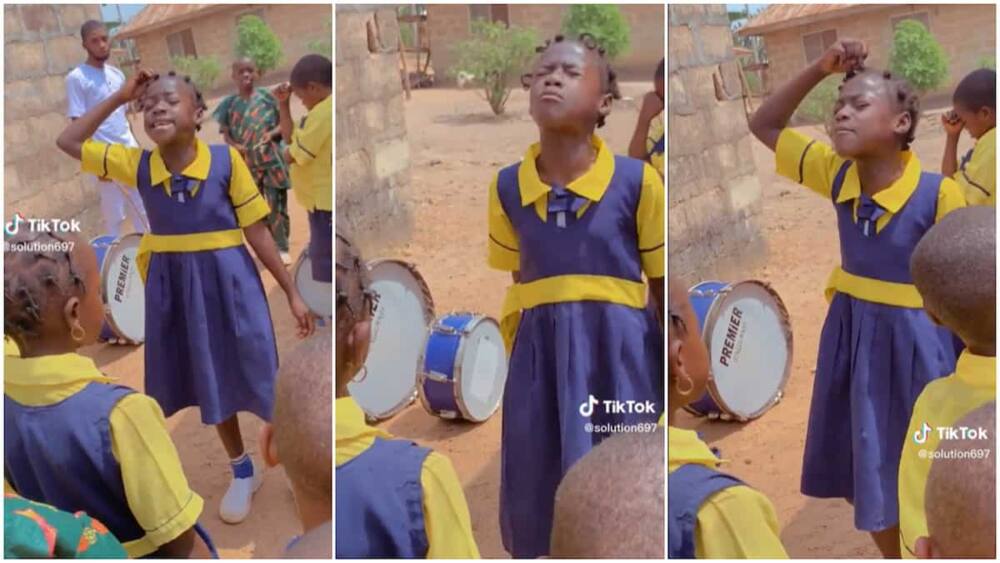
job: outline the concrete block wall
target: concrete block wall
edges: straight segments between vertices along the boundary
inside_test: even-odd
[[[411,214],[406,194],[410,184],[410,155],[405,119],[404,98],[399,69],[398,26],[394,9],[354,8],[337,8],[335,53],[336,63],[336,198],[338,227],[347,230],[368,255],[374,255],[380,248],[406,238],[411,230]],[[382,43],[373,53],[369,48],[368,26],[371,23]]]
[[[669,219],[668,250],[670,272],[690,284],[713,278],[732,280],[742,277],[766,259],[766,247],[756,222],[761,206],[761,187],[757,178],[751,147],[751,139],[741,98],[721,101],[717,98],[713,75],[717,74],[728,92],[740,92],[725,6],[674,5],[669,7],[668,100],[668,179],[667,183]]]
[[[64,76],[86,58],[79,35],[80,26],[88,19],[100,19],[99,5],[67,5],[49,4],[45,5],[4,5],[5,45],[4,106],[5,110],[4,211],[5,222],[17,211],[28,217],[55,217],[80,219],[87,236],[97,235],[100,230],[99,194],[85,180],[79,171],[79,163],[58,150],[54,141],[68,122]]]

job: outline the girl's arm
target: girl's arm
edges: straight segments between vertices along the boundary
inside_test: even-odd
[[[265,222],[261,220],[243,228],[246,238],[256,255],[273,276],[287,296],[294,316],[298,322],[300,330],[300,336],[307,336],[312,334],[314,328],[312,315],[302,299],[288,272],[282,263],[273,237]]]
[[[651,296],[657,311],[662,326],[664,322],[665,306],[664,295],[665,291],[664,277],[652,278],[649,281]]]
[[[949,177],[953,177],[958,170],[958,160],[957,153],[960,136],[964,123],[950,112],[942,115],[942,126],[946,134],[946,142],[942,160],[941,171],[942,175]]]
[[[290,109],[290,100],[291,90],[290,86],[287,82],[279,85],[274,89],[272,93],[278,102],[279,110],[279,124],[278,128],[281,132],[284,143],[291,143],[291,138],[293,126]]]
[[[57,146],[67,154],[77,160],[81,159],[83,143],[93,135],[104,121],[121,105],[140,98],[153,74],[147,70],[141,70],[130,78],[118,91],[69,124],[59,136],[56,142]]]
[[[868,53],[864,42],[852,39],[843,39],[834,44],[824,55],[768,97],[751,118],[749,123],[750,131],[772,151],[776,149],[778,138],[799,105],[809,92],[827,76],[839,72],[845,72],[862,68]]]
[[[646,145],[650,124],[659,112],[663,111],[664,107],[664,103],[655,92],[648,92],[644,97],[633,135],[628,147],[628,156],[642,160],[648,160]]]
[[[203,540],[192,527],[170,542],[160,546],[158,550],[151,555],[162,558],[176,558],[207,559],[211,559],[211,553]]]

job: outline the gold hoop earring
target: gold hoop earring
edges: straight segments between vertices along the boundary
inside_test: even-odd
[[[368,374],[367,366],[365,364],[352,380],[353,383],[360,383],[365,380]]]
[[[693,392],[695,386],[693,381],[688,375],[684,374],[680,376],[682,379],[687,381],[687,389],[682,390],[679,385],[675,385],[676,392],[682,396],[686,396]]]
[[[78,323],[71,328],[71,337],[74,341],[78,342],[82,342],[86,336],[85,331]]]

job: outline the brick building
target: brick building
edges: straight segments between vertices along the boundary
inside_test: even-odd
[[[923,23],[943,47],[949,62],[949,77],[944,86],[931,95],[949,93],[964,75],[980,66],[984,59],[993,59],[995,52],[995,4],[908,4],[882,5],[810,4],[806,5],[770,5],[753,18],[738,32],[745,36],[762,36],[766,48],[768,63],[768,84],[764,85],[771,88],[788,80],[820,55],[839,38],[851,37],[865,41],[869,47],[869,65],[879,68],[887,68],[895,24],[905,19],[914,19]]]
[[[460,4],[433,4],[427,6],[428,30],[432,54],[431,62],[438,82],[449,83],[452,79],[447,75],[454,63],[453,47],[471,36],[470,23],[473,19],[483,19],[506,22],[510,25],[535,29],[540,39],[547,38],[559,33],[564,13],[569,5],[561,4],[484,4],[480,5]],[[664,32],[663,23],[663,5],[648,4],[644,5],[619,5],[620,9],[630,28],[630,50],[615,63],[614,67],[623,78],[633,80],[651,80],[657,64],[663,57]]]
[[[669,262],[671,274],[691,284],[707,279],[733,279],[762,263],[766,256],[766,247],[757,222],[761,207],[761,187],[757,178],[737,67],[725,5],[670,5],[669,9],[668,96],[668,158]]]
[[[80,219],[86,235],[97,235],[100,228],[99,196],[81,176],[78,162],[65,155],[55,147],[55,138],[68,124],[65,75],[86,58],[79,34],[80,26],[89,19],[100,19],[99,5],[50,5],[4,5],[4,50],[5,70],[4,77],[5,139],[4,170],[5,222],[17,211],[28,217],[56,217]]]
[[[271,74],[275,76],[286,75],[299,58],[310,52],[309,44],[322,40],[330,41],[332,13],[330,5],[316,4],[307,5],[285,4],[276,5],[254,4],[183,4],[179,5],[149,4],[115,34],[115,39],[130,39],[135,41],[137,54],[145,67],[155,69],[172,69],[171,58],[180,56],[215,57],[224,69],[219,78],[220,82],[228,77],[228,68],[234,57],[237,23],[240,17],[249,14],[258,15],[281,40],[284,55],[282,63]]]

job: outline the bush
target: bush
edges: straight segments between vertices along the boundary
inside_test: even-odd
[[[905,20],[896,25],[890,56],[890,68],[893,72],[902,76],[920,93],[931,91],[942,85],[948,74],[948,62],[941,46],[922,23],[912,20]]]
[[[327,26],[328,31],[325,37],[307,43],[307,49],[309,53],[322,55],[332,60],[333,49],[332,40],[332,20],[328,20]]]
[[[583,33],[590,33],[605,50],[610,59],[614,59],[628,51],[630,44],[630,29],[625,19],[617,5],[578,4],[569,6],[562,23],[562,33],[570,38],[576,38]]]
[[[514,82],[534,56],[538,40],[533,30],[514,27],[507,28],[503,23],[474,20],[472,24],[472,38],[455,46],[454,51],[457,62],[450,72],[453,77],[457,77],[459,73],[467,73],[472,75],[474,83],[484,89],[485,96],[494,114],[499,115],[503,113]]]
[[[283,59],[282,47],[278,38],[261,18],[255,15],[245,15],[239,19],[237,26],[237,35],[235,49],[235,53],[238,58],[246,57],[253,61],[259,72],[262,76],[271,70],[276,69]]]
[[[839,94],[838,88],[843,79],[843,75],[835,74],[827,77],[816,86],[806,97],[796,110],[794,116],[797,120],[815,124],[821,122],[828,130],[833,116],[833,109]]]
[[[192,81],[202,93],[206,93],[213,88],[220,73],[222,68],[220,62],[214,57],[209,57],[199,58],[186,56],[184,57],[173,57],[172,63],[177,72],[191,76]]]

